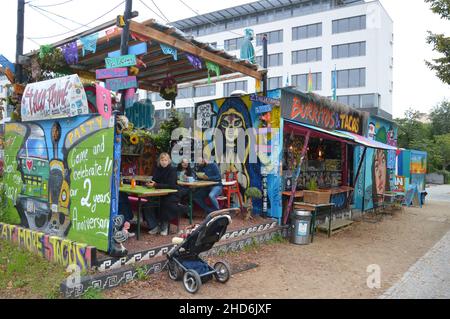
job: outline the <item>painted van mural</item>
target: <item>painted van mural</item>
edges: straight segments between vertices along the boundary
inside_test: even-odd
[[[108,120],[96,115],[82,115],[74,118],[22,123],[5,123],[4,175],[3,180],[4,188],[7,199],[5,210],[9,220],[20,226],[51,235],[94,246],[103,251],[108,251],[111,214],[113,199],[111,193],[114,168],[114,146],[115,141],[114,118]]]
[[[227,171],[236,171],[242,195],[248,187],[255,187],[261,190],[263,196],[262,200],[254,200],[254,213],[263,214],[277,218],[281,217],[281,178],[280,165],[282,150],[281,109],[280,105],[281,91],[275,90],[268,93],[267,98],[260,95],[248,95],[220,99],[197,103],[194,123],[195,140],[203,142],[203,154],[218,163],[223,177]],[[240,131],[247,132],[253,131],[253,137],[247,136],[244,145],[238,145],[238,136]],[[221,140],[215,139],[211,129],[216,129],[221,132]],[[245,152],[238,152],[239,147],[244,147]],[[254,143],[250,140],[254,138]]]
[[[360,176],[355,187],[354,200],[354,206],[358,209],[369,210],[374,208],[374,200],[382,200],[381,194],[388,190],[393,190],[394,186],[393,181],[394,181],[397,159],[396,151],[388,151],[368,148]],[[393,122],[374,116],[370,116],[368,123],[366,136],[371,139],[393,146],[397,146],[398,127]],[[356,146],[354,156],[354,177],[356,177],[357,169],[361,159],[363,148]]]

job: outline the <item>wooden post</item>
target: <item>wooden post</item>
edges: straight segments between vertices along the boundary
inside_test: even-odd
[[[292,190],[291,195],[289,200],[287,212],[285,213],[284,224],[287,224],[287,221],[289,217],[290,211],[292,210],[293,202],[295,198],[297,183],[297,181],[299,177],[304,157],[306,156],[307,150],[309,143],[311,131],[308,130],[303,147],[301,155],[300,162],[299,162],[294,175],[294,179],[292,182]]]

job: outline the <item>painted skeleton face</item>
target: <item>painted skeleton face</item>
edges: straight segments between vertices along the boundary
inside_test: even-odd
[[[244,129],[244,123],[241,117],[240,117],[236,114],[230,114],[224,116],[219,124],[219,126],[225,137],[227,145],[229,144],[233,144],[233,146],[235,141],[238,137],[239,133],[239,129]]]
[[[374,139],[375,135],[376,128],[374,123],[369,123],[368,130],[368,134],[369,138]]]

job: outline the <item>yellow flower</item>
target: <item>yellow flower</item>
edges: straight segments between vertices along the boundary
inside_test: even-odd
[[[130,140],[131,144],[136,145],[139,143],[139,137],[136,135],[132,135],[130,138]]]

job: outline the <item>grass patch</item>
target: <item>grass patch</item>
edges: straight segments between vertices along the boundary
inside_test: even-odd
[[[243,251],[246,252],[250,252],[256,250],[260,245],[253,237],[251,243],[243,247]]]
[[[288,243],[288,240],[283,237],[280,233],[275,233],[271,240],[267,241],[267,244],[284,244]]]
[[[0,296],[15,298],[59,298],[60,283],[66,278],[65,267],[56,264],[52,264],[41,257],[19,248],[5,241],[0,241]]]
[[[103,299],[103,295],[101,290],[97,288],[93,288],[91,287],[87,289],[84,294],[83,294],[81,299],[92,299],[90,300],[97,299]]]
[[[137,268],[136,269],[137,275],[137,279],[141,281],[144,281],[148,280],[148,275],[146,273],[146,268],[144,267],[139,267]]]

